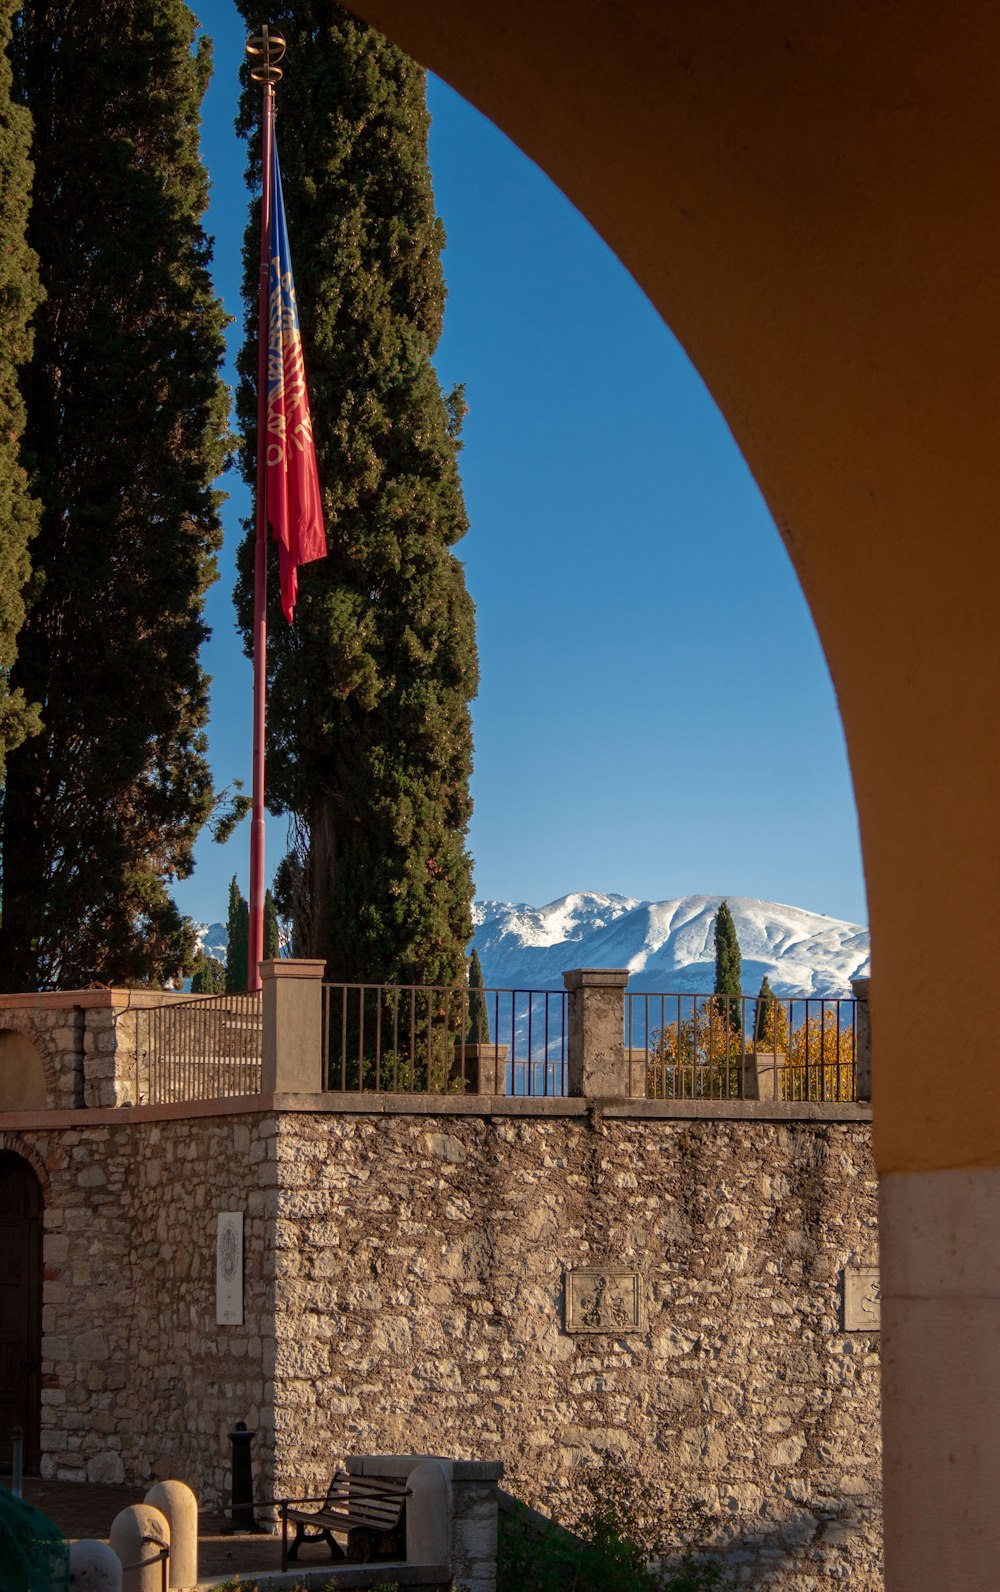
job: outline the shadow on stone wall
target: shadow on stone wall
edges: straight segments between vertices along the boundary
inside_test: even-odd
[[[685,1589],[703,1586],[762,1588],[788,1584],[789,1574],[808,1576],[808,1584],[823,1584],[832,1573],[836,1579],[855,1545],[864,1546],[866,1562],[878,1561],[881,1536],[880,1507],[853,1499],[824,1499],[794,1508],[783,1522],[758,1533],[729,1533],[722,1518],[709,1516],[695,1504],[682,1511],[687,1520],[673,1520],[667,1529],[653,1522],[651,1534],[661,1533],[676,1542],[676,1550],[662,1559],[668,1578],[673,1571]],[[612,1549],[603,1565],[589,1533],[577,1532],[500,1488],[498,1492],[499,1517],[498,1592],[556,1592],[564,1586],[587,1585],[596,1574],[596,1585],[612,1584],[615,1575]],[[880,1566],[852,1578],[852,1592],[883,1592]],[[643,1561],[647,1544],[644,1532],[640,1541],[621,1538],[625,1551],[634,1546],[636,1563]]]

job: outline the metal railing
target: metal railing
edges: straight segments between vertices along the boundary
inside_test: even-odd
[[[136,1012],[136,1099],[142,1103],[161,1104],[253,1094],[261,1090],[262,1034],[262,1001],[260,992],[201,997]]]
[[[335,984],[323,986],[323,1077],[325,1089],[339,1091],[508,1094],[518,1096],[565,1095],[567,1087],[566,992],[431,986],[390,986],[363,984]]]
[[[769,1077],[769,1098],[790,1101],[842,1102],[856,1100],[857,1056],[857,1002],[853,999],[771,997],[770,1001],[703,994],[628,993],[625,998],[625,1042],[633,1093],[661,1099],[737,1099],[756,1096],[758,1074],[762,1068]]]
[[[321,1083],[325,1091],[506,1095],[518,1097],[563,1096],[568,1092],[568,1004],[566,991],[364,984],[323,984]],[[858,1005],[854,999],[725,997],[709,994],[625,992],[624,1035],[630,1095],[658,1099],[774,1099],[788,1101],[843,1102],[857,1099]],[[165,1104],[259,1093],[262,1079],[262,997],[259,993],[201,997],[136,1011],[136,1100],[142,1103]]]

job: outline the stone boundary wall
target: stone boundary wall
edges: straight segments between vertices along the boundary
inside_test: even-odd
[[[48,1116],[74,1125],[46,1127],[43,1113],[10,1113],[0,1118],[1,1142],[44,1165],[46,1184],[43,1303],[42,1475],[75,1481],[143,1483],[163,1476],[185,1479],[203,1502],[229,1501],[231,1447],[226,1436],[240,1418],[259,1434],[253,1449],[255,1470],[269,1487],[273,1432],[271,1374],[274,1351],[272,1271],[274,1117],[267,1114],[180,1116],[151,1112],[143,1122],[126,1112],[78,1112]],[[244,1212],[244,1326],[216,1325],[216,1228],[220,1211]]]
[[[839,1581],[857,1592],[881,1589],[878,1334],[843,1331],[842,1268],[877,1265],[877,1201],[867,1121],[764,1121],[702,1113],[685,1118],[627,1104],[608,1111],[477,1114],[463,1108],[411,1114],[282,1113],[277,1122],[275,1423],[278,1494],[323,1491],[337,1456],[361,1453],[433,1452],[504,1461],[505,1487],[568,1524],[581,1504],[579,1473],[607,1451],[655,1485],[671,1508],[701,1497],[717,1519],[716,1538],[739,1585],[804,1589]],[[638,1332],[566,1332],[563,1277],[572,1268],[634,1270],[640,1274],[646,1319]]]
[[[181,1107],[19,1112],[0,1115],[2,1141],[45,1169],[43,1468],[47,1476],[140,1483],[169,1474],[188,1481],[208,1507],[229,1499],[230,1430],[239,1419],[259,1433],[253,1449],[257,1497],[322,1493],[336,1464],[356,1454],[444,1453],[461,1460],[502,1460],[509,1490],[570,1525],[581,1505],[580,1471],[608,1451],[660,1489],[669,1508],[701,1497],[717,1519],[716,1538],[739,1585],[808,1590],[837,1581],[857,1592],[879,1589],[878,1333],[843,1331],[842,1270],[878,1265],[876,1195],[867,1108],[696,1102],[355,1098],[266,1097]],[[639,1274],[642,1316],[637,1330],[567,1331],[565,1277],[572,1271]],[[215,1325],[215,1221],[222,1210],[244,1212],[245,1326]]]

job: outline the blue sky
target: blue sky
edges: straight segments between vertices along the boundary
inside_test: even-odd
[[[594,889],[657,899],[701,891],[775,900],[861,922],[866,913],[854,804],[839,715],[815,628],[772,520],[719,412],[678,343],[612,253],[548,179],[495,128],[441,82],[430,79],[431,168],[449,243],[444,258],[449,303],[437,363],[444,385],[465,382],[469,405],[461,465],[471,530],[459,548],[477,612],[482,686],[473,710],[476,749],[470,848],[476,861],[476,895],[542,904],[571,890]],[[232,132],[245,33],[229,0],[205,0],[196,11],[215,44],[216,70],[205,106],[203,151],[211,175],[217,287],[231,316],[231,351],[241,337],[240,256],[246,212],[243,147]],[[218,784],[250,778],[250,672],[235,631],[231,598],[233,557],[249,498],[234,476],[225,513],[226,545],[206,612],[213,631],[204,662],[213,679],[209,751]],[[204,922],[224,917],[229,877],[248,883],[247,825],[222,847],[203,837],[193,877],[175,887],[181,909]],[[268,826],[268,873],[285,850],[285,819]]]

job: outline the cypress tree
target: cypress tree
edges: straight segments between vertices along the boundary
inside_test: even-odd
[[[789,1043],[789,1010],[785,1003],[777,998],[771,988],[768,978],[764,976],[758,996],[754,1027],[754,1042],[757,1049],[774,1052],[787,1051]]]
[[[764,975],[757,998],[754,1028],[754,1040],[757,1045],[762,1046],[769,1035],[773,1034],[774,1022],[774,997],[767,975]]]
[[[2,787],[6,753],[38,728],[37,711],[27,705],[22,691],[10,689],[10,671],[16,656],[16,643],[25,613],[23,592],[30,570],[28,547],[38,525],[38,504],[32,497],[18,447],[26,416],[18,383],[19,371],[32,352],[32,318],[40,298],[37,258],[26,239],[32,176],[30,157],[31,119],[28,110],[13,100],[13,76],[8,53],[17,0],[0,0],[0,783]]]
[[[278,921],[275,900],[272,892],[269,888],[265,893],[263,929],[263,959],[268,960],[277,959],[280,955],[280,941]]]
[[[226,971],[222,962],[217,958],[201,952],[196,958],[191,979],[191,993],[218,994],[225,992],[226,982]]]
[[[227,920],[227,955],[225,988],[228,993],[246,992],[248,986],[249,946],[249,923],[248,904],[241,892],[235,875],[230,884]]]
[[[469,1043],[489,1044],[490,1038],[488,1006],[484,990],[484,981],[478,949],[473,948],[469,962],[468,981],[470,994],[468,1012],[469,1017],[467,1039]]]
[[[440,262],[444,231],[435,214],[428,166],[425,74],[384,37],[325,0],[296,0],[268,14],[289,45],[278,95],[278,131],[283,187],[330,556],[302,569],[294,628],[279,616],[274,559],[270,575],[268,769],[270,807],[292,814],[302,843],[285,874],[295,878],[293,935],[297,953],[325,957],[332,980],[462,984],[471,925],[471,862],[464,844],[470,812],[471,730],[469,703],[477,687],[474,612],[453,547],[468,528],[456,464],[463,394],[442,395],[431,360],[440,335],[445,294]],[[238,402],[246,479],[254,478],[259,205],[249,228],[245,253],[246,342]],[[249,180],[260,184],[259,89],[245,87],[240,126],[250,137]],[[242,549],[236,608],[249,650],[252,603],[252,533]],[[237,0],[249,26],[260,16],[253,0]]]
[[[14,55],[19,91],[33,115],[35,183],[28,240],[37,251],[46,298],[38,317],[34,353],[22,379],[28,414],[23,446],[43,513],[34,551],[35,578],[12,681],[41,706],[44,729],[9,757],[3,805],[3,903],[0,962],[8,989],[164,980],[192,964],[194,935],[168,894],[168,881],[191,873],[193,844],[215,801],[204,746],[208,683],[199,665],[204,589],[215,576],[219,496],[211,486],[225,459],[227,404],[219,375],[224,317],[209,280],[210,245],[201,227],[208,186],[198,151],[199,110],[210,71],[210,47],[202,40],[192,54],[195,18],[178,0],[23,0]]]
[[[741,955],[734,922],[727,901],[723,900],[716,915],[714,931],[715,951],[715,991],[717,1008],[728,1023],[731,1030],[737,1033],[741,1028]]]

